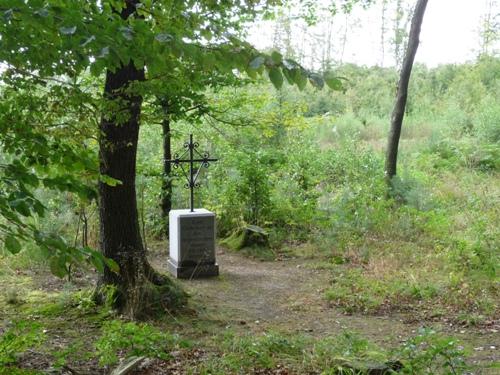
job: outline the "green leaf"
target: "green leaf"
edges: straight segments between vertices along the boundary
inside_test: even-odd
[[[283,57],[279,52],[275,51],[274,50],[271,54],[271,57],[274,63],[278,65],[282,63],[283,61]]]
[[[99,177],[100,181],[109,186],[114,187],[118,186],[123,184],[122,181],[113,178],[107,175],[100,175]]]
[[[160,33],[155,36],[155,40],[156,40],[161,43],[166,43],[171,41],[174,39],[172,35],[167,33]]]
[[[343,89],[343,85],[341,79],[333,75],[334,74],[330,72],[324,74],[324,80],[328,87],[333,90],[340,91]]]
[[[68,273],[66,266],[65,256],[52,256],[49,262],[49,266],[52,274],[60,278],[61,278],[65,277]]]
[[[202,55],[202,59],[201,60],[203,68],[208,71],[212,71],[214,66],[218,63],[217,62],[216,59],[214,55],[209,53],[206,53]]]
[[[283,66],[288,69],[291,70],[293,70],[299,67],[299,65],[294,61],[290,59],[287,59],[283,60]]]
[[[4,13],[4,20],[6,21],[10,21],[11,17],[12,19],[13,13],[13,9],[7,9]]]
[[[282,68],[282,72],[287,81],[290,85],[293,85],[295,83],[293,77],[293,71],[290,70],[284,67]]]
[[[4,246],[6,250],[13,254],[16,254],[20,252],[22,248],[21,243],[16,239],[14,235],[10,234],[9,234],[5,237],[4,242]]]
[[[300,90],[302,90],[306,87],[307,83],[307,77],[305,71],[299,70],[300,69],[295,69],[294,72],[294,81],[297,85]]]
[[[279,68],[275,67],[273,67],[269,72],[269,77],[276,89],[280,89],[282,87],[283,83],[283,76]]]
[[[319,74],[315,73],[311,73],[310,75],[309,73],[309,80],[311,84],[315,87],[319,89],[321,89],[323,88],[325,83],[323,79]]]
[[[129,41],[132,41],[133,39],[133,29],[129,26],[125,27],[120,27],[119,30],[124,38]]]
[[[62,252],[66,252],[68,251],[68,247],[65,241],[62,237],[52,234],[51,234],[47,236],[43,236],[42,241],[43,245],[47,247],[52,250],[56,249],[61,251]]]
[[[44,18],[48,17],[49,13],[47,9],[46,8],[42,8],[38,10],[33,13],[39,16]]]
[[[41,217],[44,217],[46,207],[39,201],[37,200],[36,199],[33,205],[33,208],[36,213]]]
[[[249,64],[249,67],[252,69],[256,70],[260,68],[264,63],[265,61],[265,57],[263,56],[258,56],[252,60]]]
[[[108,258],[105,257],[104,260],[106,264],[110,269],[112,272],[117,273],[119,272],[120,268],[118,264],[112,259]]]
[[[22,215],[26,217],[27,217],[31,215],[31,211],[26,201],[22,199],[17,199],[9,203],[10,207]]]
[[[63,35],[73,35],[76,31],[77,27],[76,26],[73,26],[69,27],[60,27],[59,30]]]
[[[244,70],[246,71],[246,72],[249,77],[253,79],[256,79],[258,76],[257,72],[255,70],[248,68]]]
[[[104,271],[104,266],[107,266],[112,272],[119,273],[119,267],[117,263],[113,259],[107,258],[99,251],[97,251],[89,247],[84,247],[78,250],[87,256],[88,261],[95,267],[98,272],[103,273]]]
[[[207,40],[210,41],[212,39],[213,35],[211,30],[210,30],[208,26],[207,28],[201,30],[200,34]]]
[[[90,260],[91,264],[95,267],[98,272],[102,274],[104,271],[104,266],[103,257],[98,255],[101,255],[99,254],[95,254],[95,251],[94,254],[91,255]]]
[[[105,67],[105,65],[102,60],[97,60],[91,65],[90,66],[90,71],[93,76],[97,77],[101,74]]]

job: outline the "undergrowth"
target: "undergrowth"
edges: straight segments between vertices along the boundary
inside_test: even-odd
[[[436,160],[433,148],[428,148],[405,158],[401,176],[394,180],[390,198],[384,196],[384,182],[380,173],[381,162],[364,172],[355,167],[360,179],[350,176],[342,180],[350,167],[344,164],[335,175],[338,186],[329,195],[325,205],[330,214],[330,219],[313,242],[323,260],[319,266],[332,269],[332,284],[325,294],[327,300],[349,312],[379,313],[394,310],[404,311],[419,307],[423,316],[436,316],[439,310],[444,310],[458,320],[480,323],[498,315],[499,280],[498,275],[500,236],[499,228],[500,198],[497,172],[485,169],[483,164],[461,165],[458,159],[454,161],[453,174],[448,167],[434,167]],[[337,158],[344,160],[359,159],[352,164],[358,164],[365,157],[358,147],[357,156],[348,151]],[[424,173],[426,169],[433,172]]]
[[[24,353],[38,354],[45,358],[50,367],[60,371],[93,362],[99,365],[98,369],[111,369],[127,357],[144,356],[166,364],[171,363],[186,373],[199,374],[226,374],[257,373],[282,370],[286,373],[349,374],[362,374],[375,369],[397,370],[403,374],[465,374],[468,368],[466,364],[468,352],[455,338],[443,336],[430,329],[423,329],[396,347],[379,347],[356,332],[345,330],[337,335],[319,339],[310,335],[286,333],[270,330],[257,334],[237,332],[227,327],[214,330],[211,339],[200,338],[200,332],[176,333],[180,326],[158,321],[139,323],[110,318],[92,306],[87,306],[86,295],[77,293],[73,298],[64,298],[53,303],[53,308],[40,310],[26,310],[23,317],[8,327],[0,340],[0,374],[34,374],[23,360]],[[202,352],[201,356],[189,357],[193,351]],[[78,318],[78,328],[68,321]],[[64,309],[56,308],[62,305],[61,301],[68,301]],[[179,355],[190,360],[178,362]],[[62,337],[66,344],[62,348],[59,343]]]
[[[112,365],[118,363],[120,358],[132,356],[146,356],[149,358],[157,358],[167,360],[171,358],[170,352],[179,347],[185,348],[190,346],[189,342],[167,332],[163,332],[151,325],[144,323],[140,324],[132,322],[125,322],[113,320],[104,324],[102,328],[102,335],[95,344],[96,349],[95,353],[98,358],[101,365]]]
[[[258,336],[239,336],[229,332],[219,338],[219,353],[215,353],[197,367],[195,372],[202,374],[219,374],[258,373],[263,370],[282,369],[284,373],[289,372],[323,374],[354,374],[379,373],[392,373],[413,374],[464,374],[468,367],[465,363],[466,351],[455,339],[439,335],[429,329],[422,329],[417,335],[404,342],[401,346],[391,350],[379,348],[354,332],[345,331],[338,336],[319,339],[301,335],[285,335],[275,332],[267,332]]]

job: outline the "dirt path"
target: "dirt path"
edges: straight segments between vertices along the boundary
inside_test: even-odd
[[[337,308],[329,306],[324,297],[325,288],[330,287],[331,271],[316,268],[317,260],[297,259],[264,262],[250,259],[220,248],[217,254],[221,275],[216,278],[185,280],[180,281],[191,296],[190,305],[197,313],[175,321],[168,319],[168,327],[183,337],[199,340],[209,348],[213,345],[213,338],[228,327],[240,334],[256,334],[272,330],[284,333],[301,333],[315,337],[336,336],[344,330],[353,331],[386,349],[398,346],[407,338],[415,335],[419,327],[427,325],[458,338],[472,348],[471,362],[484,366],[500,360],[500,344],[499,327],[469,328],[451,325],[445,322],[428,322],[418,321],[415,314],[389,314],[381,316],[347,315]],[[54,301],[63,297],[66,290],[73,291],[87,288],[95,284],[95,274],[82,273],[75,276],[71,284],[52,276],[45,270],[27,271],[15,270],[9,278],[5,275],[0,281],[0,289],[16,284],[30,294],[30,301],[43,307],[49,292]],[[74,339],[74,322],[65,315],[51,317],[50,330],[53,334],[46,346],[59,350]],[[32,351],[23,360],[28,368],[45,368],[50,365],[46,353]],[[166,272],[167,255],[164,246],[157,245],[149,258],[156,269]],[[17,309],[24,309],[27,303],[22,303],[16,308],[12,308],[0,315],[5,324],[18,317]],[[100,331],[93,325],[77,328],[77,330],[86,330],[89,342],[95,341]],[[84,366],[94,369],[90,373],[102,372],[94,361]],[[0,335],[6,325],[0,324]],[[78,367],[82,363],[71,363]],[[480,372],[487,375],[493,372]],[[84,319],[82,324],[89,324]]]
[[[393,314],[386,316],[345,315],[339,310],[329,306],[323,297],[324,291],[329,285],[330,271],[315,269],[313,260],[296,259],[268,262],[254,260],[220,249],[218,254],[221,276],[217,278],[180,281],[192,296],[192,302],[201,308],[201,318],[224,320],[228,325],[252,332],[259,332],[271,329],[294,333],[302,332],[321,337],[336,335],[345,329],[356,332],[384,347],[396,346],[417,331],[422,325],[430,325],[447,333],[458,337],[476,349],[473,354],[474,359],[490,362],[499,360],[499,350],[500,338],[496,329],[476,329],[452,326],[443,323],[423,322],[407,323],[413,320],[410,314]],[[155,266],[165,270],[165,264],[160,264],[156,261]]]

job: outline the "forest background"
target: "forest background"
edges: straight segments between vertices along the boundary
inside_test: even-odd
[[[203,187],[197,193],[196,205],[215,211],[218,218],[218,235],[222,240],[248,224],[259,225],[270,234],[270,247],[245,250],[249,256],[269,259],[299,257],[320,259],[320,267],[331,272],[332,284],[324,293],[325,299],[347,312],[369,314],[407,310],[423,304],[422,314],[428,318],[448,317],[467,325],[487,324],[499,314],[498,291],[500,192],[500,60],[498,56],[498,24],[494,24],[495,2],[479,24],[477,57],[472,61],[429,68],[422,64],[414,66],[400,149],[399,171],[391,197],[387,198],[383,162],[389,124],[410,15],[408,4],[402,1],[387,1],[387,30],[381,32],[381,45],[394,60],[394,64],[367,67],[344,62],[333,57],[333,37],[311,56],[296,48],[287,36],[291,20],[283,12],[274,15],[273,50],[323,72],[332,70],[342,83],[337,91],[308,86],[301,90],[285,83],[277,90],[267,79],[242,79],[205,90],[202,98],[181,114],[170,111],[159,115],[153,103],[145,103],[139,143],[137,178],[139,215],[145,248],[154,249],[164,243],[166,222],[161,203],[165,196],[165,186],[172,184],[171,206],[177,208],[187,207],[188,197],[180,174],[164,177],[164,140],[161,136],[164,117],[169,117],[173,152],[179,149],[192,132],[203,148],[221,160],[202,173]],[[45,233],[55,233],[74,246],[97,248],[99,227],[96,203],[91,195],[38,188],[34,194],[47,208],[45,217],[28,219]],[[32,242],[18,243],[7,237],[1,261],[4,285],[10,285],[18,269],[52,268],[54,273],[65,274]],[[54,128],[54,134],[68,137],[67,123],[84,125],[77,129],[71,125],[74,147],[97,167],[97,114],[87,109],[80,113],[67,112],[63,126]],[[95,178],[85,173],[87,165],[76,165],[76,179]],[[69,262],[69,275],[86,266]],[[88,88],[96,88],[100,83],[88,76]],[[0,162],[13,160],[6,152],[0,156]],[[347,29],[338,46],[349,42]]]

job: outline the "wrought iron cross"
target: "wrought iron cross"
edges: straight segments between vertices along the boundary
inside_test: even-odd
[[[173,165],[173,167],[181,169],[188,182],[185,187],[190,189],[190,211],[194,213],[194,188],[199,187],[199,183],[196,182],[202,167],[208,168],[209,164],[218,160],[210,157],[208,152],[200,153],[197,149],[199,146],[198,142],[193,142],[193,135],[190,134],[189,142],[185,142],[183,147],[186,149],[180,156],[178,153],[174,154],[174,159],[167,160],[165,161]],[[189,173],[184,169],[183,163],[189,163]],[[195,168],[194,163],[201,163],[195,173]],[[186,159],[187,154],[189,154],[189,158]]]

